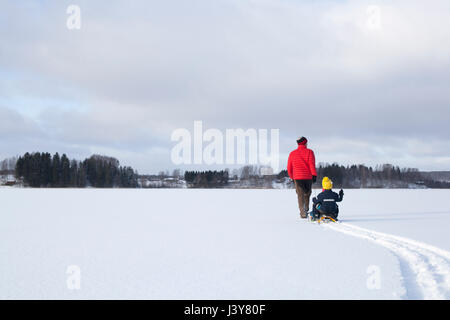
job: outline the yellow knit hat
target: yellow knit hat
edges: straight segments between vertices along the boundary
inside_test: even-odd
[[[323,189],[327,190],[331,190],[333,186],[333,184],[331,180],[327,177],[324,177],[322,181],[322,185]]]

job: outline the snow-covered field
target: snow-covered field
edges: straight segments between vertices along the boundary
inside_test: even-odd
[[[341,224],[315,224],[299,219],[295,190],[201,190],[183,189],[111,190],[89,189],[32,189],[0,188],[0,299],[130,299],[434,299],[450,299],[450,190],[346,190],[340,216]]]

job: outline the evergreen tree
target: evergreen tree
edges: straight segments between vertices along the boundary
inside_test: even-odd
[[[51,185],[54,187],[60,187],[61,185],[61,160],[59,154],[56,152],[53,157],[52,162],[52,174]]]
[[[70,184],[70,161],[66,155],[67,154],[63,154],[61,158],[61,174],[60,181],[61,187],[68,187]]]

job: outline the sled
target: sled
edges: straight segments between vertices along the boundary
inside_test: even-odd
[[[317,221],[317,223],[321,224],[319,223],[324,222],[330,222],[330,221],[334,223],[338,222],[333,218],[329,216],[321,216]]]

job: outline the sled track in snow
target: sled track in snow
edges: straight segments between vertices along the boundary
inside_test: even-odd
[[[390,250],[398,258],[403,278],[407,299],[450,299],[450,252],[430,245],[413,240],[397,236],[370,230],[345,223],[334,224],[330,223],[328,224],[323,224],[324,227],[349,235],[369,240]]]

